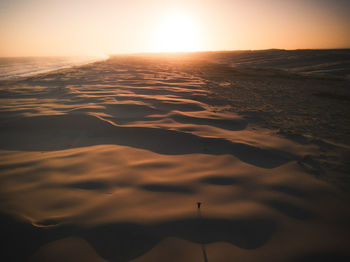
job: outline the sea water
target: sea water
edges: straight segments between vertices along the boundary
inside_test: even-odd
[[[0,57],[0,80],[10,80],[18,78],[25,77],[48,72],[64,68],[69,68],[75,66],[79,66],[85,64],[91,63],[96,61],[105,59],[108,57],[93,57],[73,56],[71,57]]]

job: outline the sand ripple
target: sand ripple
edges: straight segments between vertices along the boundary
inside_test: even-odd
[[[213,102],[204,79],[182,71],[170,61],[118,57],[107,61],[14,82],[3,83],[1,87],[0,139],[0,208],[3,213],[0,217],[1,233],[6,240],[5,249],[16,261],[30,258],[34,261],[81,259],[87,261],[194,261],[255,261],[268,260],[277,261],[315,259],[323,254],[336,254],[340,260],[348,256],[348,196],[334,187],[305,172],[306,166],[315,167],[308,157],[319,149],[315,144],[302,145],[251,125],[250,121]],[[195,207],[198,201],[203,202],[200,211]]]

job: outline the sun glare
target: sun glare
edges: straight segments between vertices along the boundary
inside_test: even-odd
[[[198,29],[196,25],[193,20],[189,17],[185,15],[181,14],[173,14],[166,17],[159,23],[155,33],[154,52],[180,52],[199,51],[199,40]]]

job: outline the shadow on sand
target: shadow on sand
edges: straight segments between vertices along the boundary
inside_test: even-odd
[[[200,227],[200,231],[204,230],[202,227],[202,216],[200,206],[201,206],[201,202],[197,202],[197,207],[198,223]],[[201,247],[203,255],[203,260],[204,262],[208,262],[208,258],[207,253],[206,246],[205,244],[201,244]],[[199,232],[199,233],[200,234],[202,232]]]
[[[275,221],[259,218],[237,219],[228,220],[220,219],[195,218],[145,225],[126,223],[105,224],[93,227],[84,227],[69,225],[58,225],[43,227],[37,227],[27,222],[22,221],[18,221],[7,215],[0,214],[0,226],[3,252],[1,252],[0,257],[1,261],[8,261],[8,257],[13,261],[27,261],[30,256],[43,245],[50,242],[72,236],[80,237],[89,242],[99,255],[110,261],[116,261],[125,262],[138,257],[146,253],[167,237],[176,237],[196,243],[201,244],[204,261],[208,261],[205,244],[213,242],[222,241],[230,243],[244,249],[254,249],[260,247],[269,240],[275,229]],[[50,224],[45,222],[39,224]]]
[[[30,117],[8,121],[1,128],[0,134],[2,138],[0,142],[0,149],[32,151],[45,151],[69,149],[71,148],[105,144],[113,144],[149,150],[161,154],[173,155],[202,153],[215,155],[230,154],[247,163],[264,168],[274,168],[296,159],[295,155],[276,149],[265,149],[242,143],[234,143],[225,139],[201,137],[196,135],[182,132],[157,128],[135,127],[127,127],[117,126],[90,115],[73,115],[67,115]]]

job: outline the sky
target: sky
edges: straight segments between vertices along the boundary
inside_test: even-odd
[[[350,0],[175,0],[52,0],[0,0],[0,56],[58,56],[81,55],[106,55],[110,54],[173,51],[244,50],[277,48],[284,49],[305,49],[350,48]]]

